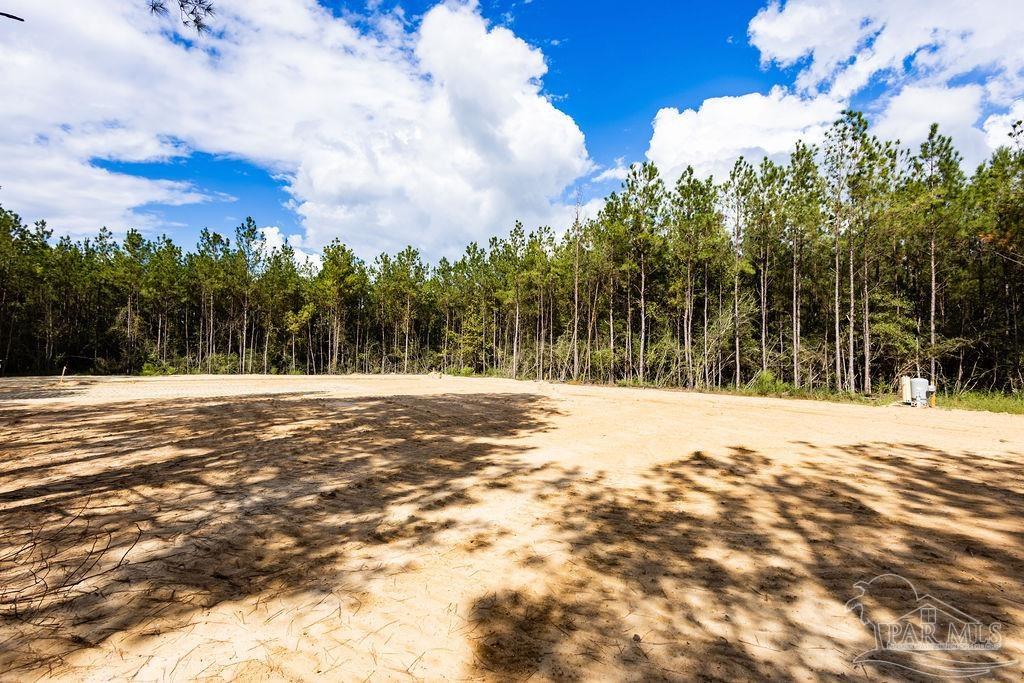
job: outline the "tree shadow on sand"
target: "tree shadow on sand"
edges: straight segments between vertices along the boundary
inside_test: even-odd
[[[21,407],[0,407],[0,665],[0,671],[15,672],[59,664],[67,655],[129,631],[145,634],[150,621],[182,621],[197,611],[250,596],[285,595],[292,591],[357,594],[359,585],[392,568],[366,562],[379,546],[426,547],[438,534],[461,524],[450,512],[474,500],[486,487],[506,487],[537,470],[518,458],[517,436],[544,429],[554,412],[543,397],[527,393],[454,395],[330,398],[300,393],[233,398],[142,401],[65,408],[44,413]]]
[[[86,377],[76,377],[64,379],[57,377],[23,377],[21,378],[4,378],[3,383],[0,387],[0,402],[7,401],[20,401],[24,400],[62,398],[72,396],[81,392],[88,388],[96,380]]]
[[[834,680],[841,677],[936,680],[912,669],[927,670],[919,655],[885,653],[890,663],[878,668],[853,664],[854,656],[874,648],[873,630],[844,606],[858,592],[855,583],[893,572],[911,581],[920,595],[932,595],[986,623],[1001,622],[1008,637],[1001,652],[972,652],[961,658],[982,666],[1017,660],[1016,665],[993,669],[990,680],[1020,680],[1022,617],[1019,594],[1024,578],[1024,488],[1017,454],[981,458],[972,453],[949,453],[915,444],[863,443],[835,449],[795,443],[800,459],[785,465],[742,446],[720,454],[701,453],[648,471],[641,486],[622,490],[603,473],[585,479],[570,472],[540,493],[555,509],[548,521],[566,552],[548,558],[551,579],[547,585],[487,593],[474,602],[476,674],[499,679],[548,678],[566,680],[606,677],[636,680]],[[906,594],[875,594],[871,617],[876,621],[894,620],[906,612]]]

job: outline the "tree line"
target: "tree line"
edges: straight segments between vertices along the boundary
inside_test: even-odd
[[[251,217],[229,237],[204,229],[194,250],[186,253],[168,237],[149,239],[133,229],[119,242],[104,228],[92,239],[53,238],[44,221],[28,226],[13,212],[0,210],[0,373],[11,374],[70,372],[107,373],[372,373],[440,371],[555,380],[724,388],[772,381],[803,390],[872,393],[889,389],[901,374],[923,374],[949,392],[973,389],[1018,391],[1024,383],[1019,315],[1024,261],[1024,137],[1019,121],[1007,142],[967,177],[952,141],[933,126],[927,140],[912,152],[872,134],[863,115],[847,111],[829,130],[820,148],[797,142],[786,164],[739,159],[721,183],[686,169],[674,183],[666,183],[651,163],[635,165],[595,218],[579,217],[561,236],[546,226],[528,230],[517,222],[507,236],[470,244],[459,258],[429,265],[413,246],[365,263],[339,240],[324,247],[320,268],[299,264],[290,246],[269,249]]]

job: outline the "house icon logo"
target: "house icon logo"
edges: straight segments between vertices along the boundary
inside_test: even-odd
[[[892,666],[923,674],[946,678],[965,678],[988,674],[995,670],[1016,665],[1016,661],[1000,657],[1003,624],[997,622],[985,623],[965,612],[929,594],[920,594],[910,581],[896,574],[883,574],[866,581],[859,581],[853,585],[858,593],[845,604],[874,635],[875,647],[858,655],[853,660],[855,664]]]

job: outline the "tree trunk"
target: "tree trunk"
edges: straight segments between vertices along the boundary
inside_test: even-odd
[[[449,307],[446,304],[445,309],[445,319],[442,343],[442,372],[447,372],[448,368],[448,345],[449,335],[450,313]]]
[[[407,296],[407,302],[405,316],[404,354],[403,372],[408,375],[409,351],[409,342],[411,319],[411,296]]]
[[[694,388],[693,346],[692,342],[694,293],[693,289],[693,269],[692,262],[687,261],[687,271],[683,333],[684,337],[684,356],[687,370],[686,377],[686,386],[691,389]]]
[[[856,392],[855,369],[855,355],[854,336],[855,314],[855,293],[854,270],[854,253],[853,242],[851,238],[848,249],[849,267],[848,271],[849,275],[849,300],[848,323],[848,389],[850,393]]]
[[[554,331],[555,323],[555,315],[554,296],[550,296],[548,304],[548,354],[549,358],[548,365],[548,380],[552,379],[554,375],[555,357]]]
[[[836,391],[843,391],[843,374],[841,362],[840,308],[840,251],[839,228],[837,223],[834,244],[834,342],[835,384]]]
[[[767,362],[767,288],[768,284],[767,275],[767,269],[768,267],[766,249],[762,257],[762,264],[760,282],[760,301],[761,333],[761,358],[762,372],[766,372],[768,367]]]
[[[268,375],[268,353],[269,349],[270,329],[269,324],[265,336],[264,344],[263,373]]]
[[[520,302],[517,294],[515,302],[515,317],[513,339],[513,370],[512,374],[513,378],[518,378],[519,347],[520,329]]]
[[[934,386],[937,382],[936,375],[936,359],[935,355],[936,335],[935,319],[936,315],[936,269],[935,234],[933,228],[930,238],[929,246],[930,266],[930,318],[929,322],[930,332],[930,342],[931,348],[929,349],[930,365],[930,381]]]
[[[307,321],[307,373],[312,374],[316,374],[316,367],[311,327],[309,321]]]
[[[613,280],[609,278],[609,349],[610,353],[609,366],[609,383],[614,385],[615,377],[615,342],[614,319],[614,295]]]
[[[241,372],[245,374],[246,368],[245,362],[246,358],[246,348],[248,325],[248,317],[247,319],[248,308],[246,303],[243,307],[243,321],[239,352],[240,356],[239,360]]]
[[[579,317],[579,235],[577,230],[575,243],[574,258],[573,308],[573,329],[571,338],[573,358],[573,367],[572,376],[573,380],[577,380],[579,373],[579,358],[578,339]]]
[[[863,338],[862,342],[863,348],[864,365],[863,388],[864,393],[870,395],[873,389],[871,375],[871,346],[870,323],[870,311],[868,277],[868,265],[866,252],[865,248],[863,271],[862,303],[863,307]]]
[[[536,329],[535,348],[535,352],[537,379],[541,380],[543,371],[543,357],[544,351],[543,347],[544,339],[544,318],[543,289],[538,294],[538,312]]]
[[[791,311],[792,325],[792,358],[794,387],[801,387],[800,350],[800,297],[799,286],[800,282],[799,271],[799,249],[794,239],[792,259],[792,307]]]
[[[708,302],[710,294],[708,287],[708,276],[707,269],[705,266],[704,273],[704,290],[703,311],[702,360],[704,379],[704,388],[710,387],[710,362],[708,346]]]
[[[735,366],[734,385],[736,389],[740,389],[741,379],[740,341],[739,294],[739,275],[738,269],[734,276],[734,296],[733,317],[734,339]]]
[[[646,365],[647,361],[646,354],[646,270],[645,255],[641,253],[640,273],[641,277],[640,288],[640,311],[641,315],[640,328],[640,346],[639,353],[640,357],[639,370],[639,379],[641,384],[645,383],[646,373]]]

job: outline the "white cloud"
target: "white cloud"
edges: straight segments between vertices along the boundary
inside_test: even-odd
[[[1024,2],[940,0],[789,0],[783,3],[773,0],[749,22],[749,41],[760,50],[762,63],[796,70],[792,87],[777,86],[768,93],[707,99],[697,109],[661,109],[653,121],[654,129],[647,154],[671,180],[689,163],[699,172],[723,177],[739,154],[755,160],[765,156],[784,161],[796,138],[817,143],[828,126],[857,94],[866,92],[869,85],[882,84],[885,94],[857,105],[867,107],[879,136],[899,139],[912,148],[926,137],[931,123],[938,122],[942,132],[953,137],[969,171],[998,144],[1005,144],[1005,135],[1024,94],[1024,45],[1020,27],[1024,25]]]
[[[1024,99],[1017,101],[1008,111],[1002,114],[992,115],[987,118],[983,126],[989,147],[993,149],[1010,144],[1009,135],[1015,122],[1024,120]]]
[[[1024,24],[1024,3],[1005,0],[859,0],[855,3],[842,0],[789,0],[784,4],[774,1],[760,11],[749,24],[750,42],[761,51],[762,62],[785,66],[801,65],[795,84],[802,90],[826,89],[837,97],[848,97],[867,85],[877,74],[884,74],[896,83],[909,80],[930,85],[944,84],[956,77],[983,70],[988,74],[985,87],[990,100],[1006,105],[1020,94],[1024,80],[1024,43],[1021,39],[1021,28]]]
[[[842,107],[840,103],[826,96],[807,98],[793,94],[777,86],[766,95],[752,93],[736,97],[711,98],[704,101],[699,109],[661,109],[654,118],[652,138],[646,154],[648,159],[654,162],[668,182],[674,182],[687,165],[692,165],[701,176],[711,175],[724,180],[737,157],[743,156],[755,163],[766,156],[779,161],[786,159],[796,141],[801,139],[808,143],[819,143],[828,126],[838,117]]]
[[[903,145],[914,150],[926,139],[931,123],[938,123],[940,133],[952,137],[958,149],[964,157],[964,166],[972,169],[986,157],[990,150],[984,133],[976,127],[982,112],[983,87],[973,84],[959,87],[925,86],[907,86],[889,100],[881,115],[877,118],[873,131],[882,139],[899,139]]]
[[[302,237],[298,235],[285,235],[278,226],[266,226],[259,229],[263,256],[268,257],[276,251],[282,250],[286,244],[293,249],[293,259],[298,267],[309,267],[314,271],[319,271],[322,265],[322,254],[314,252],[310,252],[302,248]]]
[[[615,165],[602,170],[593,177],[593,182],[597,183],[611,181],[616,181],[621,182],[627,178],[629,171],[629,167],[625,162],[625,157],[619,157],[615,159]]]
[[[92,3],[9,0],[10,10],[29,20],[6,33],[0,48],[0,91],[19,94],[0,109],[0,201],[27,216],[48,216],[56,229],[94,229],[103,222],[115,228],[154,222],[141,207],[150,202],[180,203],[204,200],[205,195],[188,185],[110,173],[89,164],[96,157],[135,161],[165,159],[195,150],[244,158],[282,176],[305,231],[301,245],[314,249],[339,236],[365,257],[412,242],[431,254],[448,253],[507,228],[516,217],[537,224],[565,215],[564,188],[592,169],[580,128],[542,95],[540,81],[547,69],[542,54],[505,28],[488,26],[473,3],[448,2],[428,10],[419,26],[409,29],[402,14],[377,15],[368,34],[309,0],[218,0],[218,34],[188,44],[173,38],[174,20],[151,17],[138,0]],[[64,188],[82,188],[70,199]]]
[[[130,226],[142,229],[158,228],[159,219],[145,209],[145,205],[153,203],[178,205],[202,202],[212,198],[187,183],[150,179],[111,172],[88,163],[75,149],[75,143],[66,144],[60,140],[32,141],[6,140],[0,131],[0,204],[21,214],[23,220],[31,222],[43,218],[60,232],[76,235],[94,234],[102,225],[117,229]]]

